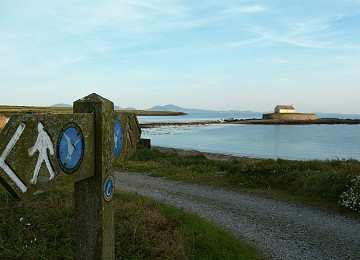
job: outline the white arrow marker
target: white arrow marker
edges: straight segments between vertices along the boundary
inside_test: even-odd
[[[27,188],[25,185],[5,162],[5,160],[8,155],[20,137],[25,128],[25,124],[21,123],[7,145],[4,151],[0,157],[0,166],[14,182],[20,189],[24,194],[27,190]]]

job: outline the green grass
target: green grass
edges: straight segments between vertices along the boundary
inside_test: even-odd
[[[128,193],[122,193],[120,197],[121,201],[118,205],[117,212],[122,212],[116,217],[120,218],[116,230],[117,243],[122,244],[120,252],[117,245],[117,256],[126,259],[131,258],[136,255],[138,258],[151,259],[261,259],[260,255],[240,241],[227,233],[217,228],[210,223],[194,215],[186,213],[173,207],[161,204],[140,196],[136,196]]]
[[[263,160],[256,159],[220,160],[208,160],[203,154],[191,155],[180,155],[176,152],[168,153],[155,150],[139,150],[137,158],[121,165],[121,169],[143,172],[156,176],[164,176],[168,178],[204,184],[224,187],[244,192],[249,192],[279,199],[290,200],[333,210],[358,218],[358,212],[351,214],[351,210],[338,206],[339,195],[349,187],[354,179],[360,175],[360,162],[355,160],[309,161]],[[114,195],[116,223],[116,258],[121,259],[259,259],[263,257],[257,251],[232,236],[200,218],[169,206],[164,205],[138,195],[120,192]],[[16,201],[0,186],[0,259],[72,259],[74,255],[74,218],[73,191],[70,187],[65,190],[57,190],[33,196],[31,200]]]
[[[116,259],[262,259],[261,255],[254,249],[246,245],[231,235],[198,217],[184,212],[171,206],[167,206],[135,194],[120,192],[113,197],[115,207],[116,253]],[[37,195],[28,201],[17,201],[0,187],[0,259],[73,259],[75,246],[74,221],[73,191],[69,189],[65,190],[57,190]]]
[[[136,158],[121,165],[122,169],[129,171],[145,172],[153,176],[164,176],[171,179],[216,186],[219,186],[240,191],[254,193],[277,199],[292,201],[314,206],[357,217],[359,213],[353,213],[349,210],[343,207],[339,206],[339,196],[351,186],[351,181],[360,175],[360,162],[356,160],[334,160],[322,161],[318,160],[302,161],[259,159],[239,158],[235,160],[208,160],[202,153],[186,155],[181,155],[176,152],[165,152],[154,149],[150,150],[140,149]]]
[[[6,106],[0,105],[0,114],[6,115],[9,116],[16,115],[24,113],[38,113],[42,114],[44,113],[61,114],[73,113],[72,107],[47,107],[27,106]]]
[[[71,107],[50,107],[28,106],[12,106],[0,105],[0,115],[5,115],[9,116],[21,114],[26,113],[38,113],[42,114],[45,113],[58,114],[62,114],[73,113],[73,108]],[[143,115],[147,116],[154,115],[162,116],[177,115],[182,115],[186,114],[181,112],[165,111],[158,111],[136,110],[115,110],[118,112],[125,112],[130,113],[128,112],[134,113],[137,115]]]

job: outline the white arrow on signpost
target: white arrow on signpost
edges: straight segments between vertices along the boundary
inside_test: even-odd
[[[19,188],[22,192],[26,192],[27,191],[27,187],[25,185],[17,176],[12,170],[6,163],[5,160],[6,158],[13,148],[23,132],[25,128],[25,124],[21,123],[7,145],[4,151],[0,157],[0,168],[2,168],[11,179]]]

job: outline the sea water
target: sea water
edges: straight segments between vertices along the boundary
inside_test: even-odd
[[[149,128],[143,129],[142,137],[151,139],[152,146],[159,146],[193,150],[242,156],[261,158],[279,158],[300,160],[319,159],[323,160],[328,159],[356,159],[360,160],[360,125],[251,125],[241,124],[237,125],[219,124],[203,125],[165,126],[154,128]],[[200,118],[198,114],[189,116],[192,121],[206,120],[210,118],[215,120],[222,119],[215,115],[211,116],[207,115]],[[351,118],[360,118],[360,115],[325,115],[324,117]],[[228,118],[240,118],[233,115],[227,114]],[[166,117],[161,117],[161,120],[166,120]],[[256,117],[250,118],[260,118],[261,114]],[[142,117],[138,121],[143,122]]]
[[[254,119],[252,118],[258,119],[262,118],[262,114],[255,112],[244,113],[240,113],[232,112],[234,113],[224,112],[211,112],[207,113],[193,113],[184,115],[174,116],[138,116],[139,123],[170,122],[183,122],[214,121],[227,119],[231,118],[238,119]]]
[[[220,121],[231,118],[234,119],[261,119],[263,114],[258,112],[207,112],[203,113],[193,113],[184,115],[174,116],[138,116],[139,123],[149,123],[160,122],[158,123],[167,122],[186,122],[209,121],[215,121],[219,120]],[[333,114],[317,113],[317,118],[329,118],[350,119],[360,119],[360,114]]]
[[[151,139],[152,145],[217,153],[260,158],[279,158],[300,160],[319,159],[355,159],[360,160],[360,125],[242,125],[210,124],[205,125],[165,126],[154,128],[147,128],[142,130],[142,137]],[[261,118],[263,113],[222,113],[196,113],[183,116],[138,116],[139,123],[160,122],[173,122],[220,121],[230,118],[238,119]],[[318,118],[341,118],[360,119],[360,115],[356,114],[318,114]]]

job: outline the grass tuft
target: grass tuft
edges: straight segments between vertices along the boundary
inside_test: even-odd
[[[74,211],[72,205],[73,201],[72,197],[64,195],[65,192],[55,191],[34,196],[34,200],[20,201],[14,199],[8,194],[4,190],[0,190],[1,211],[0,216],[1,223],[0,230],[0,259],[47,259],[52,257],[68,259],[73,257],[74,233]]]
[[[122,220],[118,221],[117,232],[117,243],[124,246],[117,253],[118,258],[127,259],[131,258],[135,255],[140,259],[257,259],[261,258],[255,251],[224,231],[214,227],[212,224],[194,215],[186,213],[173,207],[161,204],[140,196],[133,195],[128,193],[122,193],[116,211],[120,213],[119,216]]]
[[[120,192],[113,197],[115,210],[115,230],[116,234],[115,241],[116,259],[260,259],[261,257],[258,252],[227,233],[198,217],[184,212],[176,208],[164,205],[138,195]],[[75,239],[73,190],[57,190],[33,196],[31,200],[19,201],[12,198],[4,189],[0,187],[0,259],[73,259],[74,255]]]

